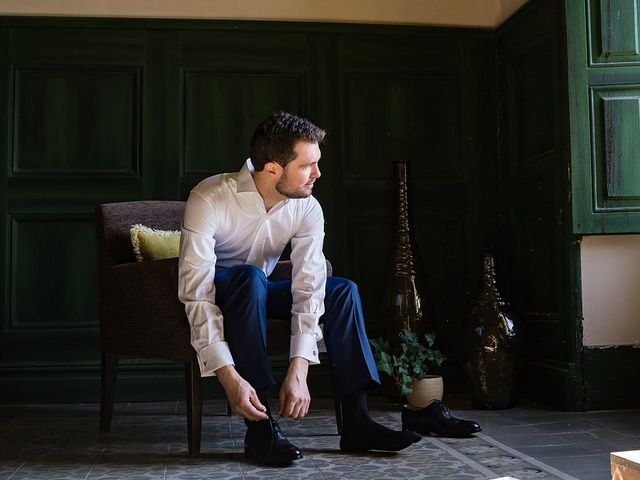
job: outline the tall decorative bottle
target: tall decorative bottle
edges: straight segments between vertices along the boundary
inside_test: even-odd
[[[401,161],[394,161],[394,206],[392,247],[389,257],[387,268],[385,295],[386,328],[388,337],[393,341],[403,329],[409,329],[415,332],[420,338],[426,331],[434,329],[432,325],[428,325],[423,269],[417,251],[410,213],[409,194],[409,162]]]
[[[517,400],[521,354],[521,336],[514,313],[507,302],[502,299],[496,286],[496,278],[494,260],[491,255],[485,255],[483,259],[484,274],[481,292],[471,311],[467,320],[465,346],[466,363],[464,367],[472,400],[475,406],[480,408],[503,409],[513,407]]]

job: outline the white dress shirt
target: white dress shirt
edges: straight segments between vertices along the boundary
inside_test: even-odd
[[[215,302],[215,271],[220,269],[247,264],[260,268],[267,277],[271,274],[286,245],[291,241],[292,281],[292,296],[290,358],[298,356],[306,359],[312,364],[319,363],[317,343],[323,336],[317,322],[323,313],[326,277],[326,262],[322,251],[324,236],[324,218],[320,204],[312,196],[300,199],[286,199],[278,203],[267,213],[263,200],[256,187],[252,176],[253,166],[248,159],[239,172],[212,176],[199,183],[190,193],[183,220],[179,264],[179,299],[183,302],[191,328],[191,343],[196,351],[202,376],[212,376],[217,369],[234,362],[224,335],[223,314]]]

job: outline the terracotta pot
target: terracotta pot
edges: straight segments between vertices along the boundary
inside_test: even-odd
[[[435,375],[428,375],[426,378],[413,380],[413,390],[411,394],[407,395],[407,402],[413,407],[421,409],[427,406],[433,399],[442,400],[443,394],[443,380],[441,376]]]

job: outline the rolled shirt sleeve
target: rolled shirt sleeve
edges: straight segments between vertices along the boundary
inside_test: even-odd
[[[187,203],[181,231],[179,266],[178,293],[179,299],[185,306],[185,310],[191,329],[191,344],[196,352],[202,376],[213,376],[215,370],[226,365],[234,364],[228,344],[224,340],[224,328],[222,311],[215,303],[215,286],[214,282],[216,261],[215,246],[216,217],[214,205],[195,191],[192,191]]]
[[[322,339],[322,332],[319,326],[319,320],[324,312],[324,300],[327,274],[325,257],[322,251],[324,238],[324,220],[322,208],[315,198],[309,196],[299,227],[291,240],[292,282],[292,295],[293,299],[292,310],[290,353],[290,358],[297,357],[302,357],[306,359],[312,364],[318,364],[319,360],[317,342]]]

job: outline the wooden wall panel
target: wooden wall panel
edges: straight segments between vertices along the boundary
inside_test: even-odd
[[[589,410],[599,410],[617,408],[640,408],[640,398],[637,387],[640,383],[640,356],[637,348],[629,346],[620,346],[609,348],[590,348],[584,350],[584,377],[586,393],[585,408]]]
[[[250,23],[236,22],[231,28],[197,28],[180,31],[180,52],[182,65],[199,66],[207,66],[214,65],[227,72],[285,72],[298,69],[307,63],[310,37],[304,27],[284,28],[267,25],[265,29],[253,28]]]
[[[640,87],[636,85],[624,85],[626,86],[592,87],[590,96],[593,121],[592,138],[593,152],[594,192],[594,210],[603,213],[610,211],[640,211]]]
[[[388,216],[371,215],[364,216],[358,215],[350,216],[347,220],[347,228],[348,236],[346,244],[349,254],[349,264],[348,277],[356,280],[362,298],[364,299],[363,308],[368,334],[376,338],[386,333],[381,319],[383,315],[383,305],[373,300],[383,298],[388,261],[389,249],[391,245],[391,224]]]
[[[590,38],[590,56],[592,65],[601,65],[621,63],[640,63],[640,32],[638,28],[639,4],[638,0],[591,0],[587,2],[588,14],[591,20],[588,26],[588,34]]]
[[[413,162],[412,170],[415,178],[444,178],[461,179],[463,167],[460,142],[456,141],[461,128],[461,111],[459,85],[456,78],[437,77],[420,74],[352,73],[345,78],[346,118],[346,154],[351,166],[349,178],[359,180],[388,178],[389,173],[388,162],[394,160],[409,160]],[[378,120],[374,123],[370,121],[373,117]]]
[[[261,33],[243,29],[236,32],[194,31],[181,32],[180,40],[181,98],[181,196],[186,199],[191,188],[208,175],[239,170],[249,154],[249,141],[257,123],[273,113],[282,110],[309,116],[307,105],[308,35],[293,33]]]
[[[561,3],[549,0],[532,3],[498,33],[499,96],[501,109],[501,153],[500,173],[503,204],[503,225],[507,234],[503,239],[498,267],[503,273],[501,291],[520,313],[522,331],[526,334],[527,354],[527,378],[536,378],[535,388],[526,380],[522,386],[526,396],[567,409],[583,408],[581,379],[575,374],[580,368],[577,346],[578,333],[574,297],[577,250],[571,243],[571,204],[568,149],[566,80],[561,74],[565,60],[563,11]]]
[[[587,2],[566,2],[569,93],[570,99],[573,214],[573,229],[576,234],[640,233],[640,204],[637,162],[638,134],[638,96],[640,81],[640,13],[638,0],[594,0]]]
[[[185,103],[184,120],[184,171],[185,175],[219,173],[238,170],[244,160],[249,157],[248,142],[257,123],[263,119],[270,113],[282,110],[296,112],[301,111],[304,94],[304,77],[300,74],[285,75],[281,74],[219,74],[212,72],[186,70],[183,77]]]
[[[97,290],[97,264],[94,252],[96,247],[95,230],[92,216],[79,217],[71,215],[52,216],[36,215],[14,215],[12,219],[10,252],[12,267],[10,276],[11,292],[10,316],[7,331],[26,329],[44,329],[53,328],[57,330],[98,325]]]
[[[416,215],[415,229],[417,238],[421,239],[419,253],[425,267],[428,312],[438,327],[437,336],[440,348],[446,351],[452,365],[458,355],[462,332],[459,328],[469,311],[471,297],[477,292],[474,288],[473,279],[480,274],[480,270],[474,270],[478,265],[471,260],[479,257],[479,251],[473,251],[475,244],[468,239],[473,236],[467,229],[469,212],[454,213],[449,211],[440,215]],[[481,236],[485,232],[475,232]]]
[[[519,204],[515,213],[515,231],[517,263],[515,269],[518,274],[518,302],[522,306],[524,314],[555,316],[560,308],[560,300],[557,293],[560,289],[562,266],[559,249],[560,245],[556,237],[556,206],[552,198],[532,204]]]
[[[60,24],[56,25],[49,23],[47,27],[33,24],[31,28],[9,28],[10,61],[15,65],[91,65],[95,66],[114,65],[138,65],[145,49],[145,31],[124,28],[111,29],[86,27],[76,24],[74,29]],[[5,24],[6,28],[12,26]]]
[[[540,41],[518,51],[510,61],[509,83],[510,87],[509,100],[510,117],[514,123],[509,129],[510,135],[509,144],[514,160],[520,163],[535,162],[535,158],[552,149],[555,145],[554,128],[541,128],[539,127],[555,121],[554,112],[556,101],[554,94],[555,69],[552,38],[546,37]],[[544,98],[539,94],[531,93],[534,90],[548,96]]]
[[[14,73],[14,130],[12,175],[81,174],[120,174],[139,175],[139,155],[141,150],[139,128],[140,71],[136,69],[111,70],[100,67],[85,67],[63,66],[44,69],[17,67]]]

